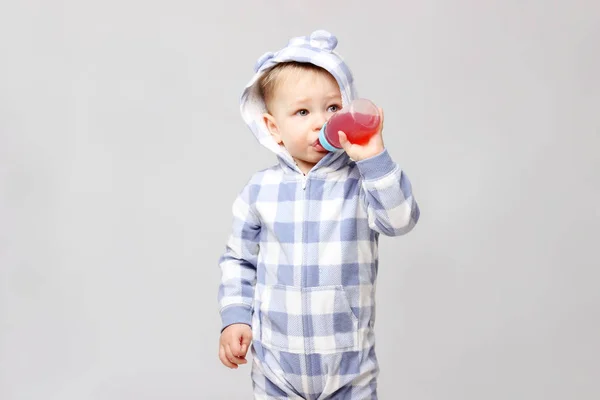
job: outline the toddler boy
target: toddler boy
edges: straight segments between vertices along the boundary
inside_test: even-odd
[[[351,71],[336,52],[337,39],[328,32],[319,30],[306,37],[292,38],[286,47],[275,53],[266,53],[257,62],[254,75],[241,96],[241,114],[260,143],[277,155],[278,164],[254,174],[233,203],[233,229],[220,263],[222,278],[218,294],[222,324],[219,355],[223,364],[231,368],[247,362],[245,357],[250,347],[253,357],[251,373],[255,399],[376,399],[376,381],[379,370],[374,349],[375,287],[378,264],[378,235],[399,236],[408,232],[416,225],[420,214],[407,176],[389,154],[382,141],[383,111],[378,133],[364,145],[349,144],[343,132],[339,134],[344,151],[328,152],[318,142],[319,130],[332,114],[349,104],[356,96]]]

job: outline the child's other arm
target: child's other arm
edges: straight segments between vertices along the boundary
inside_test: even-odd
[[[218,298],[222,323],[221,331],[231,324],[242,323],[251,326],[253,308],[252,304],[256,279],[256,266],[259,247],[258,240],[261,228],[259,220],[250,206],[250,190],[251,186],[249,183],[242,191],[235,200],[232,208],[233,216],[233,227],[224,252],[219,261],[221,272],[221,282],[218,293]]]

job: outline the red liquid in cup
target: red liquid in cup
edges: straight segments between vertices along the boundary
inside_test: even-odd
[[[328,121],[324,127],[324,136],[329,145],[338,149],[342,148],[339,141],[338,131],[343,131],[346,135],[349,142],[354,144],[363,145],[367,143],[370,139],[378,130],[380,122],[380,118],[379,111],[373,103],[365,99],[357,99],[348,105],[347,109],[343,109],[333,115]]]

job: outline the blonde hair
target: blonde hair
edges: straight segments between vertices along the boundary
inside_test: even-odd
[[[292,75],[300,72],[309,71],[321,74],[325,74],[335,80],[335,79],[327,70],[312,63],[304,62],[289,61],[280,63],[266,71],[258,80],[258,87],[259,93],[268,109],[269,109],[268,103],[272,100],[274,93],[277,88],[284,80]]]

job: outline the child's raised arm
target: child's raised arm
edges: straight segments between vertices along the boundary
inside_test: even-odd
[[[407,176],[398,165],[391,158],[387,150],[373,157],[362,160],[356,163],[363,178],[362,185],[363,196],[368,216],[369,225],[373,230],[388,236],[398,236],[408,233],[416,224],[420,215],[418,204],[413,196],[411,184]]]
[[[367,210],[369,226],[375,231],[388,236],[399,236],[407,233],[413,229],[419,219],[420,211],[417,203],[413,196],[411,184],[408,178],[398,165],[393,161],[384,145],[382,135],[384,120],[383,110],[379,107],[380,119],[380,125],[377,133],[370,138],[367,144],[360,145],[350,143],[343,132],[339,132],[340,143],[349,156],[354,159],[362,177],[361,196]]]

